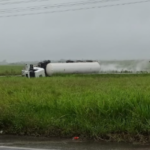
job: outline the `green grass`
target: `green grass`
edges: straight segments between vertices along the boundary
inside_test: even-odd
[[[21,71],[23,68],[23,66],[19,65],[21,66],[17,65],[19,66],[15,65],[17,66],[11,65],[0,65],[0,76],[2,76],[9,75],[7,76],[12,75],[21,75]]]
[[[147,75],[65,75],[60,75],[44,78],[35,78],[31,79],[19,77],[8,77],[0,78],[0,130],[3,130],[5,134],[12,134],[42,136],[71,137],[74,136],[78,136],[87,138],[111,140],[119,141],[124,140],[132,141],[136,140],[139,141],[149,140],[148,138],[150,134],[150,75],[146,74]]]

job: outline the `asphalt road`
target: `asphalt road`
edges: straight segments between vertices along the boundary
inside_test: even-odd
[[[113,143],[107,142],[109,143],[103,142],[86,141],[78,140],[67,139],[41,138],[24,137],[8,136],[0,136],[0,150],[150,150],[150,145],[131,144],[127,143]]]

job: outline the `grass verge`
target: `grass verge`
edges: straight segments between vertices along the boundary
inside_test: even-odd
[[[65,75],[59,75],[46,78],[35,78],[31,79],[19,77],[8,77],[0,78],[0,130],[3,130],[4,134],[30,135],[37,136],[47,136],[66,137],[79,136],[83,138],[100,139],[115,141],[142,141],[140,142],[150,141],[150,88],[150,77],[147,73],[146,75]]]

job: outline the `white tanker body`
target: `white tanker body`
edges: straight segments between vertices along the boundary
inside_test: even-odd
[[[50,76],[54,74],[60,73],[64,73],[68,74],[73,73],[71,74],[76,73],[98,73],[100,71],[100,67],[99,63],[95,62],[81,62],[79,63],[51,63],[47,64],[46,68],[46,72],[48,76]]]
[[[49,61],[43,61],[45,62],[40,62],[37,67],[33,67],[33,65],[27,65],[25,69],[23,70],[22,71],[22,76],[31,77],[41,77],[50,76],[54,74],[64,73],[65,74],[69,74],[78,73],[82,74],[93,73],[99,73],[100,69],[100,66],[98,62],[81,62],[65,63],[52,63]]]

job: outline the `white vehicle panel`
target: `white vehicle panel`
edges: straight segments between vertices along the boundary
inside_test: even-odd
[[[47,75],[51,76],[52,74],[61,73],[98,73],[100,70],[100,66],[98,62],[82,62],[80,63],[51,63],[47,64],[46,69],[46,71]]]

